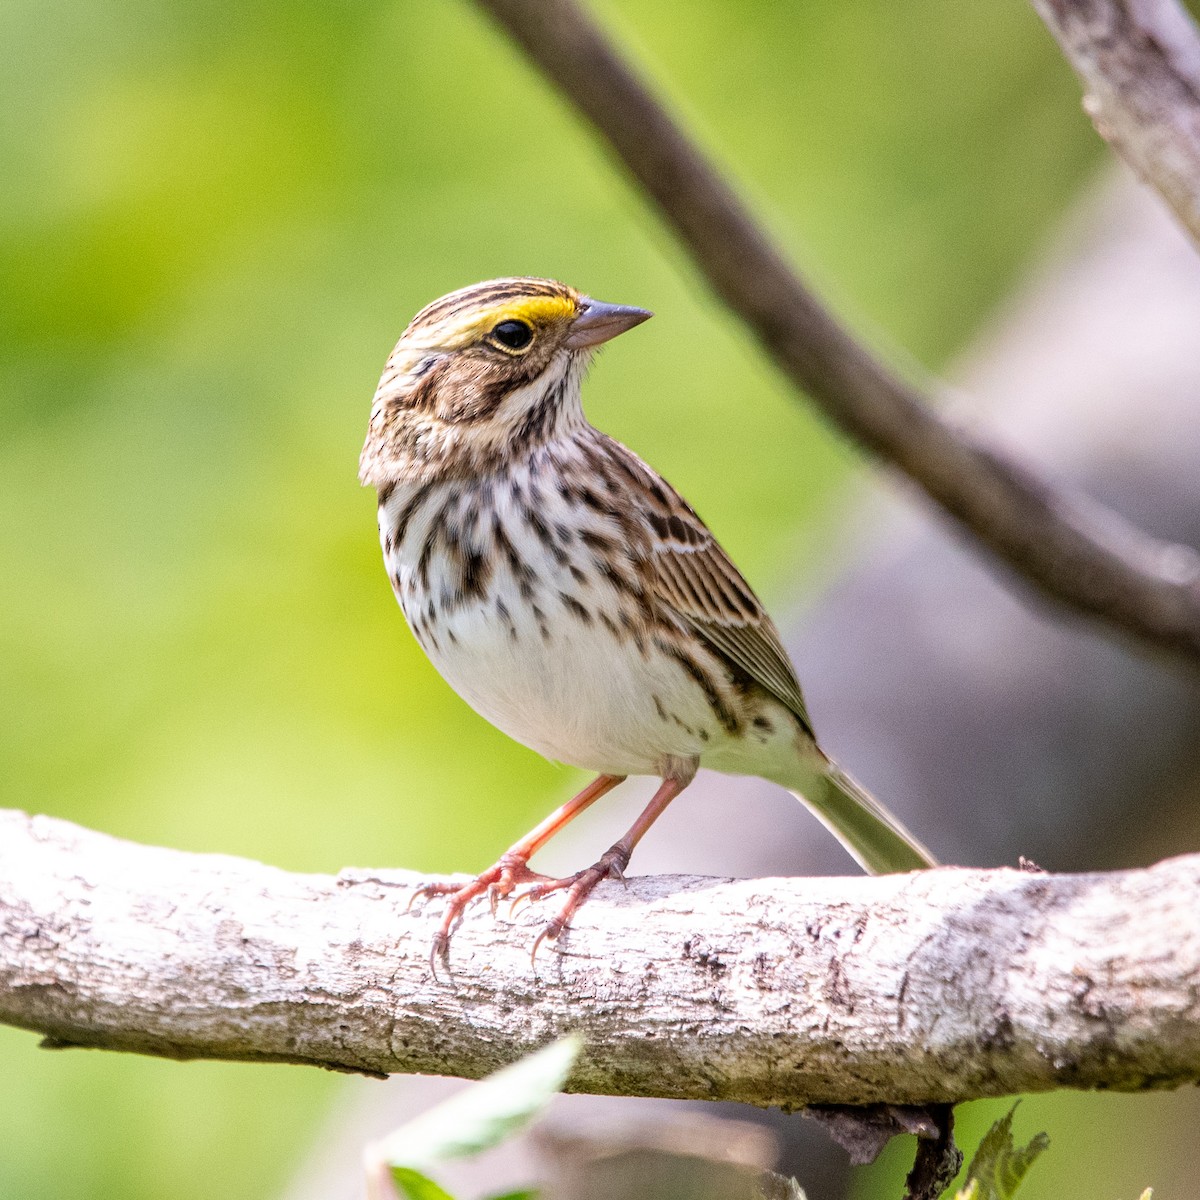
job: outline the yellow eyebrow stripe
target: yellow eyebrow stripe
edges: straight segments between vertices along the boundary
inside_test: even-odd
[[[431,328],[421,330],[417,336],[417,344],[431,348],[459,349],[476,342],[497,324],[505,320],[523,320],[536,328],[572,318],[578,313],[578,305],[571,297],[535,295],[526,297],[515,297],[491,307],[486,307],[467,314],[459,313]]]
[[[535,326],[572,318],[576,315],[577,306],[573,299],[557,296],[532,296],[507,302],[484,314],[487,323],[496,323],[505,319],[517,319],[524,320]]]

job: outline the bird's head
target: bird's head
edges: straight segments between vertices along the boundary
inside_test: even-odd
[[[563,431],[564,423],[582,420],[578,395],[582,371],[595,348],[652,315],[644,309],[598,302],[559,282],[534,278],[507,278],[485,282],[450,293],[421,310],[407,327],[388,360],[373,402],[369,432],[360,463],[360,479],[374,485],[401,478],[432,478],[445,473],[481,473],[496,454],[511,455]]]

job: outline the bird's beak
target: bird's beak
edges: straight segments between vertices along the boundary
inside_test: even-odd
[[[570,350],[582,350],[600,345],[650,318],[654,314],[641,308],[603,303],[584,297],[580,303],[580,313],[575,319],[564,343]]]

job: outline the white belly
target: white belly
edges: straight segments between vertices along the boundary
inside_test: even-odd
[[[654,655],[643,657],[631,646],[622,649],[595,620],[589,627],[567,611],[546,612],[547,637],[528,614],[515,622],[516,637],[481,606],[457,610],[445,625],[450,636],[439,638],[439,648],[429,647],[430,657],[444,678],[475,710],[507,734],[549,758],[599,772],[615,774],[655,774],[666,757],[688,758],[700,754],[715,718],[705,704],[694,704],[690,688],[682,690],[684,714],[679,716],[681,688],[673,670]],[[678,715],[679,721],[658,714],[655,696],[664,711]]]

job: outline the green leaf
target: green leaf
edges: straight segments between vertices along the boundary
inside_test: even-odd
[[[1040,1132],[1024,1147],[1015,1146],[1012,1135],[1012,1122],[1016,1107],[1015,1103],[1007,1114],[995,1122],[981,1143],[969,1167],[965,1185],[957,1194],[954,1200],[1012,1200],[1032,1164],[1049,1144],[1048,1134]]]
[[[469,1156],[497,1145],[529,1124],[563,1085],[581,1049],[582,1040],[570,1035],[468,1088],[387,1136],[376,1146],[384,1161],[393,1166],[420,1169],[440,1161]]]
[[[410,1168],[392,1166],[391,1171],[392,1177],[399,1187],[405,1200],[455,1200],[435,1182],[419,1172]]]
[[[540,1200],[541,1194],[538,1190],[521,1190],[485,1198],[485,1200]]]

